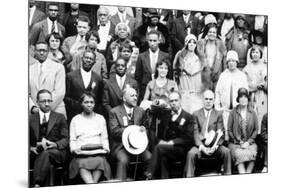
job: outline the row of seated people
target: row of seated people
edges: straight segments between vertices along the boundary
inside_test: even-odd
[[[223,174],[228,175],[232,173],[232,168],[237,167],[239,173],[252,173],[257,155],[258,147],[255,141],[258,133],[258,121],[255,111],[249,106],[250,96],[248,90],[244,88],[239,88],[236,100],[238,104],[230,113],[228,120],[228,131],[229,137],[228,144],[223,144],[225,132],[222,113],[214,109],[215,94],[210,90],[205,90],[204,95],[204,107],[196,111],[192,115],[184,110],[181,106],[182,95],[177,91],[168,92],[168,106],[152,105],[150,111],[160,111],[165,110],[167,116],[156,131],[158,135],[150,134],[151,126],[147,113],[137,105],[137,92],[134,88],[126,87],[123,91],[123,103],[110,110],[108,121],[101,115],[93,111],[95,104],[95,96],[90,92],[83,93],[79,101],[82,111],[71,120],[69,128],[63,114],[52,111],[53,94],[44,88],[37,93],[37,103],[40,111],[31,115],[29,119],[30,137],[30,159],[34,169],[32,185],[36,187],[50,185],[49,179],[51,166],[63,166],[67,164],[68,178],[72,179],[78,176],[86,183],[97,183],[102,179],[124,181],[127,177],[127,168],[131,158],[136,155],[143,163],[143,179],[164,179],[169,178],[169,171],[173,168],[172,161],[181,161],[184,166],[182,177],[193,177],[195,172],[197,159],[204,157],[216,157],[223,167]],[[264,171],[267,171],[267,114],[262,120],[261,144],[259,148],[265,152]],[[116,161],[115,176],[111,176],[111,166],[108,162],[108,157]],[[154,140],[155,145],[148,147],[150,140]],[[67,159],[72,160],[68,165]]]

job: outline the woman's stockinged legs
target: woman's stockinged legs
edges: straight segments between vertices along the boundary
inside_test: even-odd
[[[83,180],[86,184],[91,183],[95,183],[92,175],[91,171],[87,170],[83,168],[81,168],[80,171],[80,175]]]

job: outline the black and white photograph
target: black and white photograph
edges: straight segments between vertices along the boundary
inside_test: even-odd
[[[274,23],[269,11],[247,6],[262,3],[255,0],[244,6],[243,1],[222,1],[226,4],[217,8],[215,0],[211,6],[200,6],[200,1],[190,4],[182,0],[163,4],[159,1],[151,2],[68,0],[27,0],[23,5],[25,19],[16,18],[21,24],[17,29],[24,26],[25,30],[17,40],[22,40],[24,49],[23,57],[18,59],[23,66],[21,76],[12,76],[12,68],[5,81],[18,79],[24,81],[17,86],[23,89],[24,100],[18,113],[16,105],[11,112],[21,130],[12,128],[13,132],[23,132],[22,137],[7,136],[5,144],[11,143],[15,163],[20,163],[25,179],[17,180],[20,187],[38,188],[42,187],[133,186],[168,186],[215,187],[229,187],[265,186],[267,181],[273,181],[273,172],[280,170],[272,161],[272,157],[278,157],[279,153],[274,153],[278,146],[271,135],[277,132],[278,122],[271,115],[279,111],[272,108],[278,100],[278,91],[272,92],[273,68],[279,70],[277,64],[270,64],[273,47],[269,45],[272,38],[271,27]],[[16,164],[3,160],[10,170],[6,173],[17,173]],[[19,112],[24,119],[17,120]],[[18,57],[15,52],[10,60]],[[277,94],[277,98],[271,97],[272,93]],[[25,144],[17,147],[18,141]],[[278,76],[274,79],[278,86]],[[236,7],[239,2],[242,9]],[[230,4],[237,4],[232,9]],[[268,115],[270,124],[268,132]],[[13,96],[12,100],[19,100]],[[17,162],[20,157],[24,158]]]

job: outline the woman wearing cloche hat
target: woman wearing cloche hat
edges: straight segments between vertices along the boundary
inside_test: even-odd
[[[188,34],[185,39],[185,44],[184,48],[177,53],[174,59],[173,65],[174,75],[175,79],[178,84],[179,90],[183,94],[182,101],[182,105],[183,109],[190,113],[192,113],[197,110],[203,107],[202,94],[202,82],[201,80],[202,64],[197,54],[196,55],[197,40],[196,36],[192,34]]]
[[[215,91],[216,96],[215,101],[215,108],[218,110],[222,110],[223,112],[224,125],[226,130],[227,130],[227,123],[229,112],[236,106],[238,102],[236,101],[237,93],[238,89],[242,87],[249,89],[248,88],[248,84],[246,74],[238,69],[237,65],[239,61],[238,55],[236,51],[231,50],[227,54],[226,59],[226,63],[227,69],[222,72],[217,83]],[[226,133],[226,140],[228,139],[228,135]]]
[[[249,91],[245,88],[240,88],[238,91],[237,97],[236,99],[238,103],[237,107],[230,113],[228,121],[229,137],[229,148],[231,152],[232,157],[237,168],[239,173],[252,173],[257,153],[257,146],[255,142],[256,137],[258,132],[258,120],[256,114],[249,106]]]

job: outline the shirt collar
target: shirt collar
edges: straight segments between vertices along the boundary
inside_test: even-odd
[[[133,114],[133,110],[134,108],[133,107],[131,108],[128,107],[124,104],[125,109],[128,115],[131,111]]]
[[[149,51],[150,55],[158,55],[159,53],[159,47],[155,52],[151,52],[153,51],[149,48]]]
[[[51,111],[50,111],[46,113],[42,112],[39,108],[39,111],[40,123],[42,123],[44,115],[46,116],[46,121],[48,122],[50,114]]]
[[[81,74],[84,75],[90,75],[91,73],[91,71],[87,72],[81,67]]]
[[[50,23],[50,26],[53,22],[53,20],[52,22],[48,16],[47,18],[48,26]],[[57,24],[57,20],[54,21],[55,25]]]

